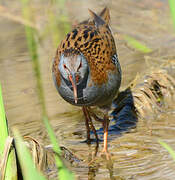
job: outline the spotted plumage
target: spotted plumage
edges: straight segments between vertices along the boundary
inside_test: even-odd
[[[60,54],[66,50],[70,49],[70,52],[72,48],[73,49],[80,52],[85,56],[89,64],[91,68],[92,66],[91,73],[94,82],[99,85],[106,82],[108,79],[107,75],[107,71],[110,70],[114,71],[116,69],[115,64],[112,63],[112,56],[116,54],[116,50],[115,43],[108,25],[103,21],[105,23],[98,27],[96,27],[94,23],[90,21],[85,24],[81,24],[79,25],[69,33],[68,33],[66,37],[61,43],[57,51],[57,55],[56,58],[59,59]]]
[[[87,106],[96,105],[100,107],[105,107],[111,104],[112,100],[116,94],[120,86],[121,80],[121,70],[117,55],[115,43],[109,25],[110,16],[108,8],[104,8],[99,15],[95,14],[93,11],[89,10],[91,18],[78,24],[71,32],[67,34],[60,44],[57,50],[56,55],[54,59],[53,66],[53,78],[58,91],[63,98],[70,103],[74,105],[82,106],[86,108]]]

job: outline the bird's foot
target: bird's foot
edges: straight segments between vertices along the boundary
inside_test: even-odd
[[[91,159],[88,163],[88,166],[92,165],[98,158],[95,154],[96,153],[92,153],[91,155]]]
[[[111,160],[111,155],[108,151],[108,150],[104,148],[102,151],[101,153],[100,151],[100,156],[104,156],[105,155],[107,160]]]

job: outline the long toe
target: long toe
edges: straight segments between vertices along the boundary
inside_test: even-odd
[[[102,153],[101,151],[100,155],[103,156],[105,155],[107,160],[111,160],[111,154],[106,150],[108,149],[103,148]]]

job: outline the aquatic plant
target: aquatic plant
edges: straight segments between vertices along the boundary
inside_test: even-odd
[[[173,0],[169,0],[170,13],[173,21],[174,29],[175,27],[175,1]]]
[[[161,140],[157,141],[160,143],[162,147],[163,147],[167,150],[174,160],[175,162],[175,151],[166,143]]]
[[[135,49],[143,53],[149,53],[153,50],[151,49],[142,43],[130,36],[126,35],[125,34],[124,38],[127,42],[129,46],[130,46]]]
[[[9,136],[8,125],[7,123],[5,111],[3,103],[3,100],[1,86],[0,84],[0,126],[1,124],[0,129],[0,178],[1,180],[5,179],[6,180],[10,180],[13,178],[14,180],[17,179],[17,172],[16,161],[15,152],[13,146],[11,146],[12,144],[13,138],[10,138]]]
[[[53,150],[55,153],[55,160],[58,170],[58,175],[59,179],[63,180],[68,179],[73,179],[73,175],[64,165],[60,158],[61,152],[58,142],[54,133],[49,122],[45,104],[44,90],[43,88],[41,75],[40,68],[38,50],[38,46],[36,38],[36,30],[29,26],[25,26],[26,36],[29,51],[33,66],[33,68],[37,82],[36,84],[37,86],[38,97],[41,105],[42,115],[43,122],[46,128],[51,142],[53,146]],[[22,4],[22,10],[24,19],[31,21],[32,20],[32,16],[31,12],[32,12],[29,5],[29,0],[21,0]],[[22,155],[22,152],[19,154]]]
[[[32,158],[29,151],[26,146],[26,145],[22,139],[22,138],[17,130],[16,129],[13,131],[15,138],[15,146],[17,150],[17,153],[22,171],[23,178],[27,180],[46,180],[46,178],[36,169],[35,165],[32,160]]]

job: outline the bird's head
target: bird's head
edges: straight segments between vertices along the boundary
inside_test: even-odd
[[[83,54],[79,53],[80,54],[66,54],[62,53],[60,57],[60,60],[59,67],[58,67],[62,77],[71,83],[73,89],[74,99],[74,100],[76,104],[78,100],[77,95],[77,85],[81,83],[88,72],[88,64],[86,59]]]

